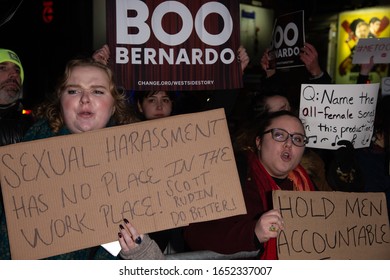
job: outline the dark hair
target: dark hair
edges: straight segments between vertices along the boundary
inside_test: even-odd
[[[364,22],[364,20],[360,18],[356,18],[358,19],[353,20],[351,24],[350,23],[350,27],[353,32],[354,33],[355,33],[357,25],[362,22]]]
[[[377,17],[372,17],[369,22],[369,24],[371,24],[380,21],[378,22],[382,21]]]
[[[278,96],[285,98],[289,102],[287,103],[292,104],[287,96],[277,92],[265,92],[264,94],[256,95],[254,97],[252,101],[253,111],[253,118],[256,119],[263,115],[267,113],[269,113],[269,109],[270,109],[266,101],[270,98]]]
[[[172,91],[158,90],[151,90],[149,91],[137,91],[134,93],[133,104],[137,114],[140,119],[144,119],[144,114],[141,112],[140,111],[138,107],[138,104],[142,104],[145,99],[156,94],[160,92],[165,92],[169,98],[172,102],[172,107],[176,98],[176,92]],[[172,108],[172,113],[173,111],[173,106]]]
[[[282,111],[278,111],[266,114],[261,118],[257,126],[257,130],[256,137],[258,137],[262,138],[267,128],[271,124],[273,120],[282,116],[290,116],[297,119],[302,125],[303,128],[303,126],[302,122],[300,119],[296,114],[290,111],[284,110],[280,110]]]

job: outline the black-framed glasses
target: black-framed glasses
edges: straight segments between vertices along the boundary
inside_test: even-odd
[[[302,134],[298,133],[295,133],[291,134],[285,130],[280,128],[274,128],[268,130],[264,132],[264,134],[271,133],[273,139],[278,142],[284,142],[290,137],[294,145],[299,147],[303,147],[307,144],[308,140],[306,136]]]

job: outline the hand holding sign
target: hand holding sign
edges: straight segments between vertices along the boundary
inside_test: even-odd
[[[318,60],[318,55],[317,51],[314,46],[306,42],[303,48],[301,49],[300,58],[305,65],[306,68],[313,78],[314,77],[319,77],[323,72],[320,67]]]
[[[276,58],[276,69],[293,67],[304,66],[300,58],[300,52],[301,48],[303,48],[305,40],[304,33],[304,10],[297,12],[286,14],[277,18],[275,22],[272,38],[271,50]]]

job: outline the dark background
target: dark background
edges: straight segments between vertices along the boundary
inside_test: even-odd
[[[52,89],[67,60],[76,56],[93,55],[93,0],[0,0],[0,47],[12,49],[19,55],[25,70],[25,79],[24,88],[25,104],[27,108],[32,107],[42,101]],[[327,56],[327,46],[329,27],[327,19],[337,16],[338,12],[390,4],[390,0],[337,0],[322,1],[314,0],[263,0],[261,7],[273,9],[276,16],[286,13],[303,9],[305,13],[306,39],[317,47],[321,65],[325,67]],[[259,73],[259,65],[253,62],[248,72]],[[252,1],[240,1],[240,3],[252,5]],[[50,22],[44,21],[51,18]]]

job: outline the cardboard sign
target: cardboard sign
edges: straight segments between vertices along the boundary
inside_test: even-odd
[[[381,64],[390,63],[390,38],[362,38],[358,40],[358,42],[355,51],[354,51],[352,63],[355,64],[367,64],[370,62],[370,58],[373,57],[374,64]]]
[[[383,79],[382,77],[381,87],[381,91],[383,96],[388,95],[390,95],[390,77],[384,77]]]
[[[373,133],[375,114],[379,84],[368,84],[336,85],[332,84],[316,85],[303,84],[301,87],[300,108],[299,115],[304,125],[306,134],[309,140],[307,147],[335,150],[339,148],[338,141],[343,140],[349,140],[357,148],[368,147]]]
[[[111,54],[110,65],[115,70],[118,82],[127,89],[140,90],[208,90],[242,88],[242,78],[241,66],[237,58],[237,53],[240,43],[239,2],[234,0],[214,1],[194,0],[165,1],[116,0],[106,0],[107,39]]]
[[[223,108],[202,113],[188,114],[76,134],[16,144],[0,148],[0,174],[10,242],[12,259],[39,259],[101,244],[117,240],[118,227],[125,217],[141,232],[145,233],[183,226],[194,223],[246,213],[245,207],[225,116]]]
[[[283,15],[277,18],[275,22],[272,38],[270,57],[275,59],[275,65],[276,69],[296,67],[300,66],[304,66],[304,63],[300,60],[299,55],[305,43],[304,20],[304,11],[303,10]]]
[[[274,209],[280,209],[286,228],[278,233],[277,248],[279,259],[302,259],[306,260],[333,259],[351,259],[355,260],[362,259],[390,259],[390,233],[385,194],[381,193],[316,192],[285,191],[278,190],[273,192],[273,201]]]

